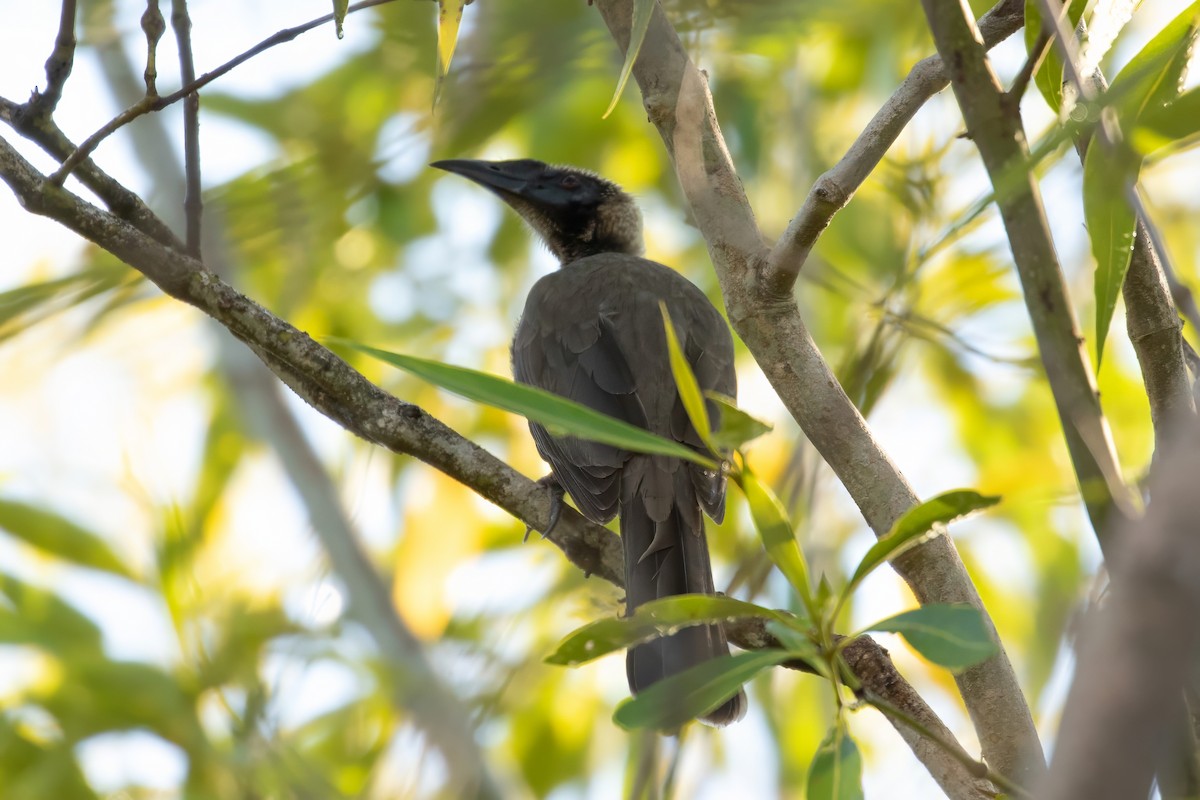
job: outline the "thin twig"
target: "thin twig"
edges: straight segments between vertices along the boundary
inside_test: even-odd
[[[774,247],[768,259],[764,280],[769,290],[782,296],[790,292],[813,247],[836,213],[847,205],[856,191],[884,157],[887,151],[923,104],[950,83],[941,58],[936,54],[917,62],[899,87],[866,126],[843,157],[814,183],[803,205]],[[978,25],[986,47],[990,49],[1020,29],[1023,23],[1023,0],[1002,0],[979,19]]]
[[[199,259],[201,248],[201,227],[203,207],[201,192],[199,137],[199,94],[194,91],[187,95],[184,105],[184,165],[186,190],[184,204],[186,224],[186,241],[187,253]],[[172,0],[172,24],[178,44],[182,83],[186,86],[196,82],[191,36],[191,23],[188,13],[186,0]]]
[[[1039,32],[1036,40],[1030,50],[1025,62],[1015,78],[1007,93],[1009,97],[1018,101],[1023,97],[1031,79],[1043,62],[1052,42],[1052,36],[1044,29]]]
[[[140,20],[141,26],[146,38],[146,54],[144,74],[146,97],[157,97],[157,46],[165,32],[165,23],[158,0],[147,0],[146,8]]]
[[[298,26],[282,30],[265,39],[253,47],[174,92],[163,96],[145,98],[119,114],[86,139],[47,180],[53,185],[60,186],[80,161],[89,156],[104,139],[135,119],[146,114],[159,111],[192,94],[254,57],[275,46],[291,41],[301,34],[332,21],[335,14],[330,13]],[[348,7],[347,14],[389,3],[395,0],[362,0]]]
[[[59,28],[54,47],[45,64],[47,82],[45,90],[39,93],[35,91],[28,104],[28,109],[33,117],[43,119],[51,116],[61,98],[63,90],[73,68],[73,60],[77,42],[75,36],[76,0],[64,0],[61,7]]]

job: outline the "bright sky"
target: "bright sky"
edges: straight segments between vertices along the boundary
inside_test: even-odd
[[[0,345],[0,374],[39,375],[31,385],[0,384],[0,495],[37,499],[51,496],[97,529],[113,532],[119,550],[147,560],[153,506],[188,494],[206,414],[193,385],[215,354],[210,328],[192,311],[166,300],[79,348],[74,339],[80,317],[69,313]],[[229,567],[270,587],[293,586],[288,605],[307,620],[328,619],[340,611],[341,597],[328,581],[304,514],[271,458],[257,458],[233,488]],[[43,563],[0,536],[0,562],[23,578],[51,583],[100,622],[111,654],[166,663],[178,656],[174,632],[154,598],[114,579]],[[871,420],[877,433],[922,495],[972,483],[973,476],[917,377],[902,378]],[[328,0],[297,0],[288,4],[212,0],[191,3],[198,71],[204,72],[281,28],[327,13]],[[370,31],[352,17],[340,43],[329,28],[307,34],[258,58],[222,81],[220,88],[262,98],[309,80],[370,43]],[[6,264],[0,272],[0,291],[70,270],[82,243],[56,224],[24,213],[6,189],[0,191],[0,231],[6,232]],[[44,81],[43,63],[57,31],[58,3],[0,0],[0,89],[0,95],[20,101]],[[185,768],[178,749],[147,733],[96,737],[79,749],[86,774],[98,789],[115,789],[129,780],[167,790],[177,787]],[[854,731],[873,751],[866,793],[873,797],[924,798],[937,794],[932,783],[878,715],[858,714]],[[282,694],[294,700],[281,723],[291,724],[343,702],[356,691],[355,677],[325,663],[302,669],[283,655],[272,668]],[[205,116],[201,131],[207,182],[218,183],[276,155],[263,137],[214,116]],[[83,50],[56,118],[77,142],[117,113],[94,58]],[[352,462],[358,492],[346,500],[370,540],[390,536],[392,515],[382,463]],[[753,704],[750,719],[724,733],[729,764],[761,764],[766,726]],[[724,771],[706,786],[703,797],[770,796],[769,770]],[[466,203],[473,219],[499,220],[497,205],[470,188],[439,188],[434,200],[440,215],[462,214]],[[889,615],[907,602],[892,575],[881,572],[866,586],[860,622]],[[101,146],[96,159],[137,192],[149,185],[120,134]],[[296,402],[311,438],[333,462],[351,458],[346,435]],[[37,677],[38,661],[27,652],[0,646],[0,694]],[[995,542],[993,567],[1016,572],[1026,557],[1008,536],[982,523],[965,530]],[[495,582],[467,570],[448,586],[464,606],[486,601],[478,586],[495,595]],[[759,374],[747,372],[741,379],[748,409],[770,417],[780,413],[767,392]],[[1077,168],[1054,170],[1045,185],[1048,205],[1076,191]],[[954,699],[934,693],[933,703],[971,749],[972,734]],[[487,280],[481,240],[431,242],[430,246],[475,256],[480,278]],[[1000,69],[1010,75],[1024,57],[1019,35],[995,52]],[[615,657],[599,664],[615,699],[624,695],[623,665]],[[588,797],[616,797],[621,777],[618,770],[600,774]],[[176,85],[170,34],[160,48],[160,86]],[[1164,3],[1127,46],[1132,53],[1157,19],[1176,13],[1181,3]],[[1081,226],[1062,232],[1065,253],[1087,247]],[[119,1],[119,19],[134,32],[141,4]],[[33,147],[17,144],[43,170],[52,162]],[[1070,672],[1065,660],[1051,697],[1060,698]],[[379,286],[379,311],[386,313],[388,298],[405,294]],[[883,637],[898,660],[911,659],[903,646]],[[856,557],[871,541],[865,530],[847,559]],[[421,167],[414,161],[388,166],[405,173]],[[708,767],[685,762],[684,778]],[[162,118],[177,129],[175,110]],[[139,505],[127,499],[142,493],[148,501]],[[995,225],[977,235],[996,237]],[[987,330],[962,333],[987,339]],[[1005,376],[994,376],[1001,392]]]

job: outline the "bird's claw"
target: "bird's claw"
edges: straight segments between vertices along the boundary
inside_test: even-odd
[[[541,534],[543,539],[551,533],[560,519],[563,506],[564,489],[552,473],[535,482],[549,490],[551,504],[548,524]],[[532,525],[527,525],[523,539],[523,543],[527,541],[530,534],[534,529]]]

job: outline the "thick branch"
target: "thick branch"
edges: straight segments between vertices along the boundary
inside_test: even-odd
[[[1003,221],[1022,285],[1024,297],[1085,505],[1102,548],[1106,547],[1111,511],[1124,505],[1127,495],[1108,424],[1101,411],[1094,378],[1065,285],[1035,178],[1028,167],[1028,149],[1016,100],[1005,95],[989,65],[976,27],[959,0],[922,0],[938,51],[951,68],[951,81],[969,133],[978,148],[995,190]]]
[[[1154,501],[1140,524],[1126,524],[1109,562],[1113,588],[1105,606],[1093,612],[1085,625],[1075,681],[1070,691],[1048,781],[1038,796],[1050,800],[1117,800],[1148,796],[1154,772],[1171,746],[1172,726],[1182,708],[1180,698],[1200,645],[1200,539],[1195,534],[1200,505],[1194,482],[1200,471],[1200,426],[1192,416],[1175,433],[1175,446],[1169,448],[1150,483]]]
[[[940,56],[932,55],[915,64],[900,86],[874,116],[839,162],[816,180],[799,212],[791,221],[769,255],[764,283],[769,291],[782,295],[790,292],[814,245],[838,211],[845,207],[922,105],[950,83]],[[991,49],[1023,26],[1023,0],[1002,0],[980,18],[979,25],[986,47]]]
[[[761,280],[768,255],[720,131],[704,77],[691,62],[661,8],[656,8],[634,69],[650,121],[656,126],[674,162],[687,202],[706,241],[721,284],[731,322],[804,432],[848,490],[876,535],[884,536],[896,519],[918,501],[914,492],[875,439],[809,336],[792,295],[770,291]],[[1001,647],[997,656],[955,677],[979,735],[985,760],[998,771],[1023,784],[1041,765],[1041,749],[1031,716],[1008,658]],[[982,604],[949,537],[936,537],[893,562],[920,602],[968,603],[982,609]],[[632,16],[632,0],[598,0],[596,4],[621,50],[628,46]]]

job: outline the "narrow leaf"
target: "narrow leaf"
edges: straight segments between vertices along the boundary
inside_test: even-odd
[[[1042,62],[1035,74],[1034,81],[1043,97],[1052,110],[1058,112],[1062,105],[1062,88],[1064,76],[1064,65],[1055,45],[1051,44],[1048,49]],[[1041,2],[1037,0],[1025,0],[1025,42],[1027,53],[1031,55],[1034,46],[1043,28],[1041,9]],[[1087,5],[1087,0],[1071,0],[1068,11],[1068,22],[1064,25],[1073,32],[1077,26]]]
[[[712,391],[704,392],[706,398],[717,405],[719,410],[719,427],[712,435],[713,444],[720,449],[734,450],[740,448],[748,442],[772,430],[773,426],[755,418],[736,406],[731,398]]]
[[[645,37],[655,4],[657,0],[635,0],[629,43],[617,86],[609,106],[601,118],[607,118],[615,108],[626,84],[631,74],[632,69]]]
[[[437,39],[437,67],[435,77],[434,93],[432,106],[436,108],[440,98],[445,78],[448,73],[451,61],[456,47],[463,10],[471,0],[437,0],[438,6]]]
[[[685,594],[668,597],[642,604],[632,616],[623,618],[611,617],[595,621],[572,632],[545,661],[551,664],[576,666],[616,651],[628,648],[648,640],[676,632],[681,627],[748,617],[758,617],[781,621],[788,615],[750,603],[723,596],[695,594]]]
[[[901,633],[911,646],[931,661],[956,672],[982,662],[996,653],[997,649],[979,610],[969,605],[944,605],[932,604],[879,621],[865,630]]]
[[[701,390],[690,365],[682,349],[665,303],[660,301],[660,309],[663,319],[671,371],[682,403],[690,421],[705,445],[715,452],[712,440],[712,429]]]
[[[342,339],[329,340],[359,351],[386,362],[439,387],[468,399],[521,415],[544,426],[555,435],[570,436],[620,447],[637,452],[671,456],[694,462],[709,469],[720,469],[718,463],[677,442],[669,440],[544,390],[510,381],[490,374],[406,355],[388,352]]]
[[[0,644],[24,644],[37,646],[59,655],[80,655],[88,659],[97,657],[102,651],[102,638],[99,628],[88,617],[54,593],[6,574],[0,572]]]
[[[1083,184],[1083,197],[1085,220],[1096,268],[1094,284],[1096,332],[1097,372],[1102,362],[1105,340],[1131,259],[1136,227],[1136,217],[1126,198],[1126,190],[1135,178],[1137,160],[1127,148],[1109,149],[1096,142],[1088,150],[1085,158]]]
[[[1132,142],[1138,153],[1149,154],[1163,147],[1192,138],[1200,133],[1200,88],[1193,88],[1161,108],[1147,110],[1146,114],[1138,121],[1138,127],[1131,132]]]
[[[129,578],[134,577],[131,569],[117,557],[100,536],[53,512],[12,500],[0,500],[0,529],[36,548],[63,560],[79,565],[108,572]]]
[[[862,778],[862,758],[857,746],[840,721],[831,730],[819,747],[809,770],[806,797],[810,800],[859,800],[863,799]]]
[[[769,620],[766,624],[766,631],[776,638],[782,646],[786,650],[795,658],[805,661],[822,676],[828,677],[826,662],[820,656],[820,651],[817,645],[809,636],[797,629],[797,623],[803,621],[798,618],[789,618],[783,621],[777,620]]]
[[[759,480],[749,469],[745,468],[733,476],[746,497],[752,518],[770,558],[797,591],[810,615],[816,617],[807,564],[795,538],[793,528],[781,503],[771,490]]]
[[[1123,130],[1129,130],[1145,115],[1163,107],[1179,95],[1200,21],[1200,0],[1191,4],[1162,29],[1118,74],[1110,86],[1108,94],[1116,99],[1117,114]]]
[[[999,502],[999,497],[982,495],[972,490],[953,490],[936,496],[912,508],[898,519],[889,533],[874,544],[863,557],[842,593],[842,602],[848,597],[867,575],[883,563],[912,547],[939,525],[945,525],[979,510],[992,506]]]
[[[715,709],[735,694],[742,685],[761,671],[791,658],[786,650],[761,650],[707,660],[682,672],[658,682],[636,696],[623,702],[615,709],[613,721],[624,729],[648,728],[666,731],[676,730],[684,724]]]
[[[343,24],[348,10],[349,0],[333,0],[333,8],[335,27],[335,31],[338,39],[342,39],[344,35]]]
[[[437,46],[438,62],[438,74],[440,78],[448,73],[449,67],[456,48],[459,29],[465,4],[464,0],[438,0]]]

